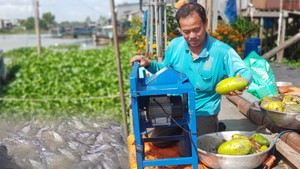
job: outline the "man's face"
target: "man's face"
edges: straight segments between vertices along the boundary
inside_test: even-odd
[[[206,28],[207,26],[207,20],[204,24],[202,21],[200,17],[197,13],[194,12],[185,18],[182,18],[179,20],[181,32],[186,41],[189,43],[190,47],[198,47],[205,43]]]

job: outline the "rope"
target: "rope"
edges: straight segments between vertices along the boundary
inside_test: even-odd
[[[118,95],[112,95],[110,96],[104,96],[94,97],[78,98],[0,98],[0,101],[4,101],[21,102],[42,102],[57,101],[64,102],[80,100],[98,100],[110,98],[114,98],[121,97]],[[130,95],[125,95],[126,97]]]

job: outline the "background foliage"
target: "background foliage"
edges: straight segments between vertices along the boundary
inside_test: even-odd
[[[156,48],[159,47],[156,43],[155,40],[155,32],[154,35],[154,41],[152,46],[151,46],[153,49],[153,53],[146,53],[146,38],[145,34],[146,30],[145,31],[146,25],[138,18],[133,18],[132,22],[131,23],[132,27],[129,29],[128,33],[129,39],[134,45],[134,53],[139,55],[143,55],[147,57],[152,59],[156,59],[157,57]],[[178,29],[178,25],[174,17],[176,10],[174,6],[167,6],[166,9],[166,13],[167,19],[166,24],[167,22],[167,34],[164,33],[162,38],[164,39],[166,35],[167,37],[167,45],[174,38],[178,36],[179,34]],[[150,44],[149,37],[148,38],[148,44]],[[155,29],[155,25],[153,25],[154,31]]]
[[[24,99],[18,101],[4,100],[0,102],[0,111],[2,116],[30,117],[35,116],[45,117],[46,116],[59,117],[80,116],[84,117],[99,116],[108,116],[121,118],[118,79],[115,61],[115,54],[112,46],[103,48],[102,50],[90,49],[92,50],[80,50],[74,46],[66,49],[50,48],[44,48],[42,56],[38,58],[34,48],[22,48],[5,53],[5,57],[9,57],[12,63],[8,65],[8,77],[4,85],[1,89],[1,98],[8,99],[14,98],[19,99]],[[120,44],[120,51],[122,63],[122,69],[124,81],[124,89],[127,96],[129,92],[129,75],[131,68],[129,60],[132,56],[132,51],[133,45],[129,43]]]
[[[235,49],[238,54],[243,57],[244,47],[244,45],[247,40],[247,38],[251,37],[256,33],[257,33],[259,29],[259,25],[242,16],[238,16],[234,22],[230,24],[221,24],[216,28],[215,32],[211,33],[211,37],[212,36],[225,43],[229,45],[234,49]]]

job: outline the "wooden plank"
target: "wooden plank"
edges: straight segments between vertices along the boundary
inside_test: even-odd
[[[300,166],[300,154],[298,153],[293,149],[289,146],[283,141],[280,139],[279,138],[275,145],[278,152],[279,152],[290,162],[295,166]]]
[[[268,59],[273,56],[279,51],[284,49],[290,46],[300,40],[300,33],[298,33],[291,38],[286,41],[277,47],[273,48],[273,49],[266,53],[262,56],[264,59]]]
[[[269,18],[274,18],[279,17],[280,13],[279,11],[261,11],[255,10],[253,13],[253,17],[255,18],[259,17],[260,19],[260,17]],[[241,13],[242,16],[246,16],[246,17],[250,16],[249,12],[247,11]],[[283,18],[288,17],[288,15],[289,15],[287,11],[283,11]]]

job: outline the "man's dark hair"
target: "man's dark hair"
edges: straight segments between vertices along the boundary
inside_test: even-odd
[[[190,15],[191,13],[196,12],[201,18],[203,23],[205,23],[207,19],[206,14],[206,12],[203,6],[196,2],[189,2],[191,3],[187,3],[178,9],[178,10],[175,17],[178,24],[180,27],[179,20],[180,18],[184,18]]]

